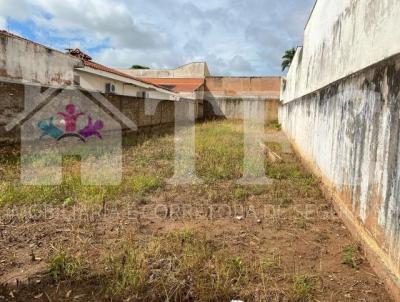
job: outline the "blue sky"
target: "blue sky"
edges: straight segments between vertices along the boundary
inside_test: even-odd
[[[200,1],[178,0],[9,0],[0,0],[0,27],[57,49],[78,47],[87,52],[98,62],[114,67],[128,68],[135,63],[156,68],[174,68],[192,61],[207,61],[211,72],[215,75],[280,75],[280,62],[285,49],[302,44],[303,30],[315,0],[206,0]]]

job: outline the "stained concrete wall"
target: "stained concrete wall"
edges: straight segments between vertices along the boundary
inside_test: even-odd
[[[400,52],[400,32],[398,28],[400,12],[400,0],[318,0],[304,32],[304,46],[298,49],[287,77],[286,89],[281,97],[286,102],[298,98],[312,92],[340,79]]]
[[[204,114],[205,118],[209,119],[215,117],[223,117],[229,119],[238,119],[240,120],[244,118],[244,100],[248,100],[251,106],[252,100],[255,106],[259,106],[256,102],[264,102],[266,122],[271,122],[278,119],[278,112],[281,77],[207,77],[205,83],[204,100],[205,98]]]
[[[74,68],[82,65],[81,61],[76,58],[36,43],[21,38],[4,31],[0,31],[0,78],[12,79],[29,83],[35,83],[47,86],[68,86],[73,84]]]
[[[304,47],[298,49],[282,91],[283,104],[279,113],[279,119],[285,132],[302,158],[321,178],[339,213],[355,236],[362,242],[371,263],[393,294],[396,300],[400,301],[400,174],[400,99],[400,38],[398,28],[398,17],[400,13],[400,3],[396,0],[337,0],[318,0],[305,31]]]
[[[321,90],[288,103],[280,108],[279,118],[285,132],[301,156],[322,178],[324,183],[332,192],[339,212],[358,238],[363,241],[373,265],[386,281],[392,292],[400,299],[400,156],[400,102],[399,98],[400,88],[400,56],[379,63],[359,73],[328,86]]]
[[[223,99],[218,98],[214,99],[209,99],[205,101],[204,112],[204,119],[223,118],[235,120],[244,120],[244,102],[247,101],[250,103],[247,109],[253,112],[258,112],[255,110],[259,110],[260,106],[260,102],[264,102],[265,118],[266,123],[270,123],[278,120],[278,109],[280,104],[280,100],[260,99],[226,98]],[[252,104],[254,104],[254,108],[253,110]]]

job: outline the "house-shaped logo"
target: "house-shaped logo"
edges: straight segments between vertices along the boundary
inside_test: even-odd
[[[25,104],[32,104],[27,108],[5,127],[8,131],[19,125],[21,129],[21,182],[26,185],[61,185],[63,177],[63,157],[67,155],[78,156],[81,162],[81,180],[83,184],[92,185],[118,185],[122,180],[122,128],[121,123],[125,124],[131,131],[137,131],[137,125],[127,118],[102,95],[98,93],[83,92],[76,89],[56,89],[50,88],[41,93],[25,93]]]

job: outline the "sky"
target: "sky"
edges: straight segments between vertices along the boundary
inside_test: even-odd
[[[27,38],[59,50],[67,48],[80,48],[91,56],[97,62],[113,67],[128,68],[135,64],[161,69],[168,68],[175,68],[190,62],[206,61],[213,75],[249,76],[272,75],[281,75],[281,58],[285,50],[302,44],[304,28],[315,0],[204,0],[200,1],[182,0],[0,0],[0,27]]]

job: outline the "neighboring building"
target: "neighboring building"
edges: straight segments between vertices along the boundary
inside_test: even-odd
[[[0,57],[5,59],[0,60],[0,80],[14,80],[20,82],[37,84],[43,86],[70,87],[77,87],[89,91],[126,96],[164,100],[192,100],[196,102],[196,115],[199,120],[205,116],[223,115],[227,118],[243,119],[243,106],[241,102],[244,98],[261,100],[267,102],[267,120],[276,120],[280,88],[280,77],[213,77],[210,73],[206,62],[196,62],[184,65],[175,69],[165,70],[139,69],[114,69],[94,62],[91,57],[78,49],[68,49],[67,54],[28,40],[5,31],[0,31]]]
[[[267,121],[277,120],[280,95],[281,77],[216,77],[211,75],[206,62],[202,63],[194,62],[174,69],[166,70],[136,69],[118,69],[119,71],[142,79],[146,81],[173,91],[179,94],[182,98],[198,100],[199,111],[206,117],[210,118],[216,115],[221,115],[226,118],[239,119],[243,118],[243,99],[261,100],[266,102],[266,117]]]
[[[123,72],[135,77],[148,78],[194,78],[203,79],[211,75],[206,62],[191,62],[193,63],[186,64],[175,69],[161,69],[163,70],[157,69],[119,69],[119,71]]]
[[[5,31],[0,31],[0,57],[5,59],[0,60],[0,80],[12,81],[16,81],[29,84],[36,84],[44,86],[53,86],[60,87],[77,86],[89,91],[97,91],[103,93],[108,93],[145,98],[149,98],[169,100],[177,100],[180,98],[175,93],[167,89],[123,73],[92,61],[91,57],[85,54],[78,49],[69,49],[67,54],[59,51],[26,39]]]
[[[118,69],[118,71],[140,79],[144,81],[172,91],[178,94],[182,98],[188,100],[195,100],[197,103],[197,118],[202,118],[204,114],[204,104],[205,78],[211,75],[206,62],[194,62],[174,69],[168,70],[138,69]]]
[[[194,63],[190,63],[175,69],[165,70],[141,69],[117,69],[119,71],[132,76],[173,91],[182,97],[188,99],[199,100],[203,100],[204,85],[206,77],[211,76],[206,62],[194,62]]]
[[[169,89],[153,83],[140,79],[134,77],[111,68],[92,61],[91,57],[85,54],[78,49],[70,49],[68,54],[82,59],[83,67],[75,68],[74,84],[81,87],[86,90],[93,91],[99,91],[103,93],[110,93],[128,96],[140,97],[141,98],[161,99],[178,100],[179,98]]]

